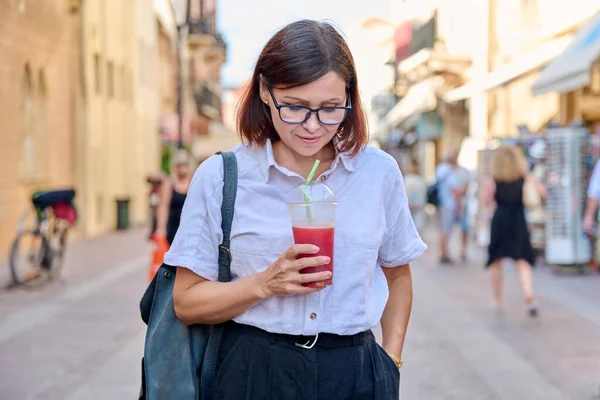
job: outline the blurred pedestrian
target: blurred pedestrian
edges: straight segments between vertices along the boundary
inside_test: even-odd
[[[336,399],[354,398],[388,400],[399,399],[399,371],[412,300],[412,286],[409,264],[427,249],[414,226],[397,162],[381,150],[367,146],[366,118],[360,97],[354,61],[345,39],[330,23],[304,20],[286,25],[271,38],[261,52],[238,110],[238,130],[245,143],[233,150],[238,160],[239,176],[230,247],[232,282],[218,282],[218,248],[223,235],[220,223],[223,177],[222,157],[214,156],[201,164],[193,180],[179,230],[164,262],[178,267],[173,295],[176,314],[186,324],[225,323],[216,375],[216,398],[227,400],[269,398],[283,400],[305,398]],[[294,187],[304,183],[317,159],[321,160],[314,179],[330,186],[337,198],[333,286],[324,285],[332,276],[332,271],[301,273],[302,268],[328,265],[333,259],[314,255],[320,250],[311,244],[294,243],[286,200]],[[371,330],[382,321],[383,345],[379,347]]]
[[[179,227],[183,206],[185,202],[192,175],[192,168],[191,157],[187,151],[183,150],[178,150],[175,154],[173,163],[174,167],[174,173],[172,177],[163,179],[161,188],[160,203],[158,208],[156,236],[157,239],[165,239],[171,245]]]
[[[484,196],[486,206],[495,208],[491,226],[491,235],[488,250],[488,256],[487,267],[489,271],[493,292],[495,307],[502,307],[502,281],[501,264],[504,259],[514,259],[518,273],[524,298],[531,316],[536,316],[538,312],[538,306],[535,301],[532,282],[532,268],[535,258],[525,217],[524,196],[524,185],[531,184],[541,197],[546,195],[545,189],[532,175],[528,174],[527,162],[519,149],[513,146],[503,146],[496,150],[492,156],[491,163],[491,174],[493,179],[486,184]]]
[[[595,236],[597,215],[598,206],[600,202],[600,161],[597,161],[594,167],[589,183],[587,193],[587,202],[584,217],[583,226],[585,231],[588,235]]]
[[[425,180],[418,172],[419,170],[417,160],[411,159],[404,169],[404,182],[408,198],[409,208],[417,230],[422,231],[425,225],[426,218],[425,209],[427,202],[427,185]]]
[[[164,173],[156,173],[148,175],[146,182],[150,184],[149,199],[149,203],[151,220],[151,224],[149,238],[151,240],[153,239],[156,232],[157,227],[158,215],[158,210],[160,202],[160,190],[162,183],[165,178]]]
[[[598,271],[598,262],[596,256],[596,248],[597,244],[596,241],[598,237],[597,224],[596,224],[598,217],[598,207],[600,203],[600,161],[596,161],[589,183],[587,193],[587,201],[583,223],[583,228],[589,238],[592,251],[592,256],[591,265],[592,269]]]
[[[467,261],[469,234],[469,200],[468,196],[471,183],[471,173],[466,169],[457,164],[455,172],[457,199],[457,213],[455,223],[461,228],[461,259],[463,262]]]
[[[443,162],[438,165],[436,169],[436,179],[438,186],[439,203],[436,210],[439,225],[440,235],[440,264],[454,264],[449,255],[448,243],[454,227],[457,221],[463,217],[462,210],[462,199],[465,193],[462,186],[457,172],[459,167],[457,161],[458,155],[456,151],[451,151],[446,154]]]

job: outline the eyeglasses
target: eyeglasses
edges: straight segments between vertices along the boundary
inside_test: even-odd
[[[319,122],[324,125],[339,125],[345,120],[352,107],[350,103],[350,98],[348,95],[348,105],[343,107],[322,107],[314,109],[308,107],[296,105],[280,105],[275,98],[271,85],[267,85],[269,92],[278,111],[280,118],[284,123],[293,124],[300,124],[306,122],[310,117],[312,113],[316,113]]]

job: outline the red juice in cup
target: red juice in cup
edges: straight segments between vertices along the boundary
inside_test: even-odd
[[[334,228],[332,227],[321,228],[317,227],[293,227],[294,242],[300,244],[312,244],[318,246],[320,250],[315,254],[301,254],[296,257],[299,259],[306,257],[325,256],[329,257],[331,260],[329,264],[313,267],[308,267],[299,271],[303,274],[326,271],[330,271],[333,273]],[[303,285],[305,286],[312,287],[316,287],[316,282],[310,282]],[[333,279],[331,278],[324,281],[327,286],[332,285]]]
[[[325,271],[333,271],[334,241],[335,210],[337,206],[337,202],[330,188],[320,180],[296,186],[292,192],[288,203],[294,240],[294,244],[310,244],[318,246],[320,250],[317,254],[299,254],[297,258],[328,256],[331,260],[329,264],[315,267],[304,268],[299,272],[304,274]],[[331,285],[334,279],[330,278],[322,282],[327,286]],[[309,287],[316,287],[318,282],[310,282],[303,285]]]

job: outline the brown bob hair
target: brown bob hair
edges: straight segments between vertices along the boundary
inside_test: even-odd
[[[261,74],[272,87],[285,89],[304,85],[313,82],[331,71],[338,73],[345,80],[352,107],[346,119],[338,129],[339,142],[338,151],[349,152],[354,156],[367,144],[368,138],[366,117],[358,90],[356,70],[353,58],[349,48],[343,37],[330,23],[310,20],[300,20],[283,27],[266,44],[258,58],[251,80],[244,90],[237,111],[237,130],[243,141],[251,145],[263,146],[269,138],[274,141],[279,140],[279,136],[274,127],[268,105],[264,104],[260,97]]]

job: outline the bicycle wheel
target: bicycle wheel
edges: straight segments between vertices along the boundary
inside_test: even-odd
[[[38,232],[27,230],[19,233],[12,244],[9,260],[10,271],[13,284],[18,285],[35,280],[41,277],[42,273],[41,269],[41,265],[47,250],[48,246],[47,242]]]

